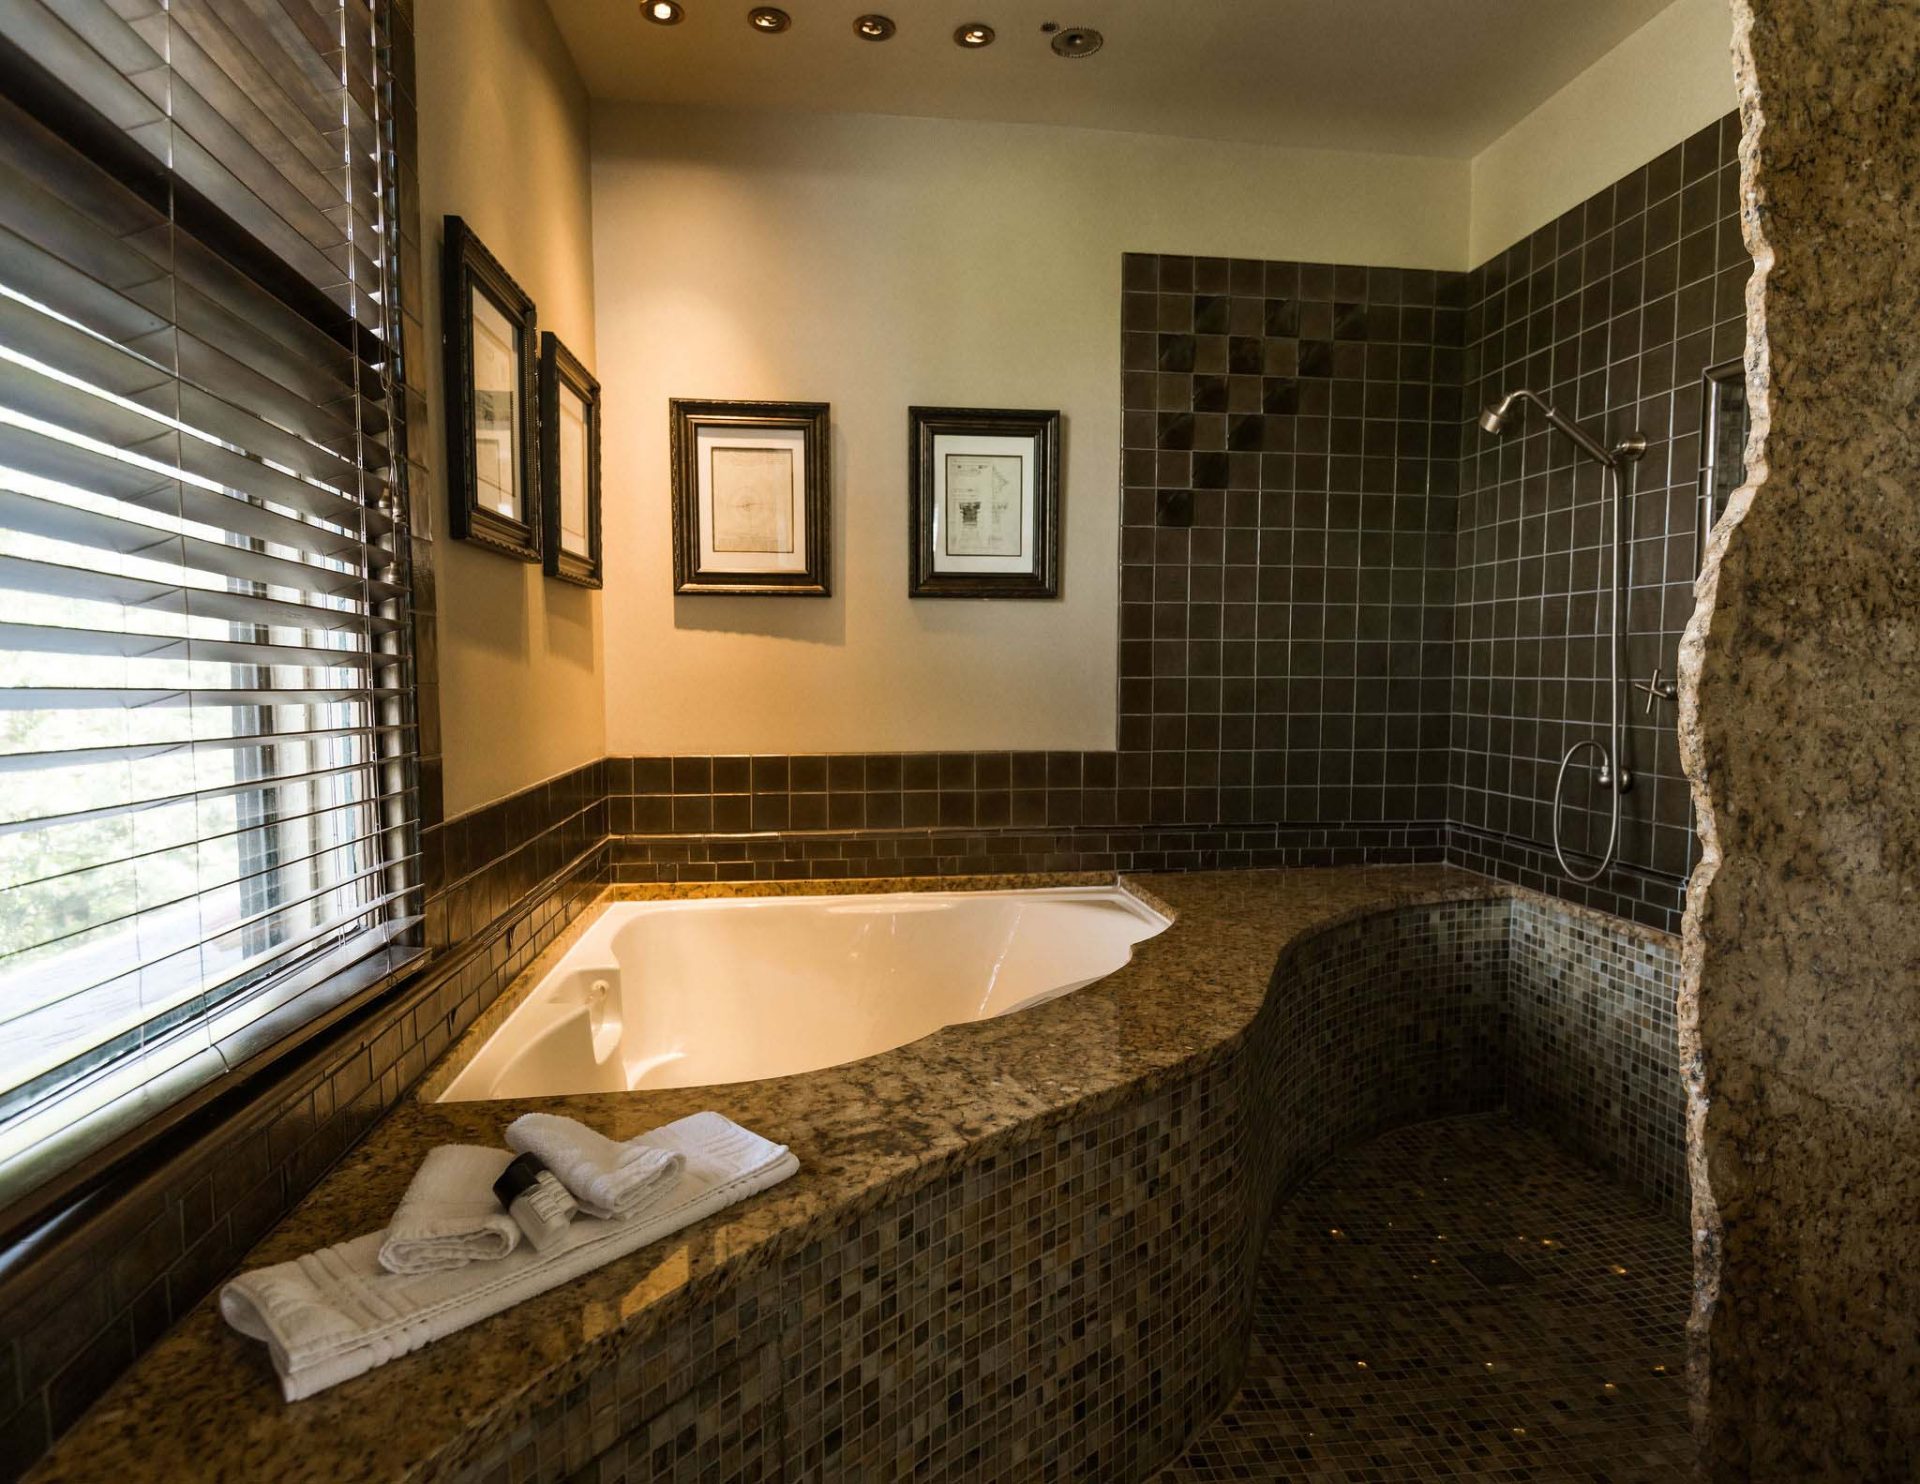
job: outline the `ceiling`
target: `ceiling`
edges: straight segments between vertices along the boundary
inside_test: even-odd
[[[686,19],[673,27],[649,23],[638,0],[548,0],[591,94],[597,99],[765,107],[1046,123],[1235,141],[1459,158],[1473,155],[1661,9],[1669,0],[1058,0],[784,0],[794,24],[782,35],[758,35],[745,21],[751,0],[682,0]],[[1045,21],[1103,31],[1106,45],[1096,56],[1070,60],[1054,56],[1040,27]],[[854,35],[854,16],[877,8],[897,21],[897,35],[877,44]],[[993,46],[965,51],[950,39],[957,25],[984,21],[998,32]]]

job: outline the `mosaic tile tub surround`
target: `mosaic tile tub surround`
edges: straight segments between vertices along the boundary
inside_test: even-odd
[[[1670,938],[1626,934],[1596,914],[1567,912],[1546,898],[1522,894],[1511,901],[1507,949],[1506,1106],[1520,1118],[1548,1132],[1564,1147],[1677,1214],[1687,1211],[1689,1192],[1684,1143],[1684,1087],[1678,1075],[1676,1011],[1679,969],[1676,947]]]
[[[1410,1119],[1498,1107],[1503,1097],[1510,891],[1452,871],[1408,869],[1165,876],[1143,883],[1181,918],[1114,977],[1022,1015],[955,1028],[847,1068],[731,1088],[473,1105],[403,1105],[249,1261],[271,1261],[379,1219],[430,1142],[489,1138],[495,1123],[533,1106],[559,1106],[622,1135],[706,1104],[794,1143],[804,1170],[768,1197],[295,1408],[282,1405],[256,1352],[202,1308],[167,1337],[65,1441],[35,1478],[85,1480],[125,1472],[127,1438],[141,1438],[142,1467],[191,1462],[201,1477],[244,1476],[269,1458],[286,1481],[391,1474],[397,1451],[435,1472],[479,1479],[760,1478],[1132,1479],[1159,1465],[1238,1385],[1262,1228],[1274,1197],[1333,1150]]]
[[[1042,1137],[929,1182],[810,1244],[780,1268],[778,1349],[786,1385],[769,1405],[722,1405],[706,1455],[737,1453],[744,1478],[977,1481],[1139,1477],[1176,1452],[1231,1396],[1244,1352],[1255,1262],[1274,1197],[1337,1148],[1408,1120],[1498,1105],[1504,900],[1392,909],[1311,938],[1280,968],[1275,992],[1230,1054],[1136,1103],[1065,1122]],[[566,1441],[591,1436],[595,1403],[576,1398],[547,1409],[504,1446],[475,1460],[462,1477],[518,1480],[653,1478],[662,1458],[650,1426],[585,1460]],[[731,1416],[756,1417],[762,1443],[728,1435]],[[668,1449],[674,1468],[702,1453],[699,1438]],[[777,1426],[785,1442],[772,1471],[764,1439]]]

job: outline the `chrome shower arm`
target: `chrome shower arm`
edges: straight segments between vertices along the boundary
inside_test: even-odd
[[[1529,389],[1521,388],[1506,394],[1498,405],[1498,414],[1503,421],[1512,403],[1521,399],[1531,403],[1552,426],[1566,436],[1591,457],[1608,468],[1617,468],[1619,457],[1615,451],[1607,449],[1576,424],[1564,416],[1541,395]]]

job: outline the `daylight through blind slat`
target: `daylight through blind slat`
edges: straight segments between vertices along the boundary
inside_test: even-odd
[[[419,923],[406,518],[395,451],[397,262],[383,0],[0,0],[0,39],[17,63],[0,76],[0,775],[0,1191],[41,1177],[151,1104],[198,1085],[406,960]]]

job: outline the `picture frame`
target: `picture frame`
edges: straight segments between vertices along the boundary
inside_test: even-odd
[[[1060,413],[1056,410],[976,409],[909,407],[909,597],[922,598],[1057,598],[1060,536]]]
[[[541,334],[539,368],[540,480],[545,521],[543,564],[547,576],[595,590],[603,585],[601,488],[601,403],[599,382],[553,332]]]
[[[675,593],[688,595],[823,596],[830,595],[830,407],[827,403],[674,399],[669,403]]]
[[[533,302],[460,217],[449,215],[444,220],[442,295],[450,534],[521,561],[541,562],[544,533],[538,447],[536,314]]]

